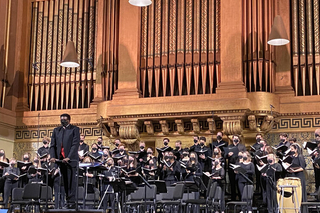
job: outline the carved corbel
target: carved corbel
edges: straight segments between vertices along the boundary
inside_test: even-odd
[[[102,131],[106,137],[110,137],[111,134],[108,130],[105,125],[105,123],[108,123],[106,122],[105,122],[103,118],[101,116],[101,118],[97,120],[97,125],[100,129],[101,128]]]
[[[161,124],[162,132],[164,135],[170,134],[169,133],[169,128],[166,120],[160,120],[159,123]]]
[[[256,116],[254,115],[249,115],[248,117],[249,125],[249,129],[252,131],[256,131],[257,129]]]
[[[207,120],[209,128],[209,133],[214,133],[216,130],[216,124],[214,118],[207,118]]]
[[[132,144],[134,143],[140,138],[138,126],[138,122],[136,121],[123,121],[119,122],[116,122],[120,125],[119,130],[119,136],[124,139],[122,141],[126,144]]]
[[[184,134],[184,123],[182,119],[178,119],[176,120],[175,121],[175,122],[177,126],[177,132],[180,134]]]
[[[118,133],[115,122],[113,121],[108,121],[108,125],[110,128],[110,132],[112,137],[117,137],[118,135]]]
[[[197,134],[200,133],[200,129],[199,120],[197,119],[191,119],[191,122],[193,126],[193,132]]]
[[[239,134],[240,135],[242,134],[243,128],[244,115],[239,115],[231,116],[233,115],[228,116],[228,115],[226,116],[219,116],[223,122],[223,130],[224,134],[229,135]]]
[[[275,120],[273,116],[271,115],[266,115],[264,118],[264,119],[260,127],[260,131],[267,133],[268,132],[273,128]]]
[[[144,121],[144,125],[146,125],[146,129],[148,134],[151,135],[155,134],[154,133],[154,129],[152,121]]]

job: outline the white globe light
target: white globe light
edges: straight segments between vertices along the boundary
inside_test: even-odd
[[[151,0],[129,0],[129,3],[132,5],[141,7],[148,6],[153,3],[152,2]]]

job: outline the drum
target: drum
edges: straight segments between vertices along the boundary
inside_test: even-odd
[[[280,179],[277,182],[277,198],[278,206],[281,207],[282,197],[281,192],[281,188],[278,186],[285,185],[293,185],[297,186],[296,190],[298,199],[299,201],[299,209],[301,206],[302,196],[302,192],[301,183],[300,179],[295,177],[286,177],[288,178]],[[294,203],[296,203],[296,208],[298,204],[298,202],[296,202],[296,195],[295,195],[291,192],[293,191],[292,188],[286,188],[284,189],[285,195],[284,193],[283,208],[283,213],[294,213],[299,211],[294,210]],[[284,209],[286,208],[292,208],[290,209]]]

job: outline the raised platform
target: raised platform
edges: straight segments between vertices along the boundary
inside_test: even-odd
[[[76,211],[75,209],[49,209],[48,211],[44,211],[44,213],[63,213],[67,212],[80,213],[103,213],[105,212],[101,209],[97,210],[98,209],[81,209]]]

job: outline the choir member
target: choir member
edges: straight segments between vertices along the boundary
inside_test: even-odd
[[[103,140],[101,136],[100,135],[97,139],[97,144],[96,142],[98,150],[98,151],[102,151],[103,147],[102,149],[103,145]]]
[[[181,159],[183,150],[182,147],[182,142],[179,140],[178,139],[175,143],[174,155],[176,156],[176,160],[179,161]]]
[[[27,174],[27,173],[29,166],[31,166],[32,162],[31,164],[30,157],[31,157],[30,153],[27,153],[27,152],[23,154],[22,158],[22,162],[21,164],[18,160],[18,167],[20,171],[20,174]],[[28,182],[28,177],[26,176],[24,176],[20,178],[19,183],[20,186],[19,187],[23,188]]]
[[[3,173],[4,167],[0,166],[0,194],[1,192],[3,196],[4,192],[4,182],[5,182],[4,178],[1,177],[3,177]],[[9,163],[9,161],[6,157],[5,155],[5,151],[2,149],[0,149],[0,162]]]
[[[225,158],[229,159],[228,160],[228,161],[229,166],[231,162],[231,164],[236,164],[238,161],[238,155],[240,151],[246,151],[246,149],[244,145],[240,143],[240,137],[237,135],[233,135],[232,139],[233,141],[233,143],[232,144],[228,146],[227,150],[225,153]],[[236,200],[236,194],[237,196],[236,190],[237,186],[236,188],[237,182],[236,184],[235,174],[233,169],[228,169],[229,180],[231,187],[231,198],[233,201]]]
[[[147,152],[146,163],[145,165],[155,164],[156,166],[157,161],[157,157],[154,156],[154,151],[152,147],[148,147]],[[150,164],[151,159],[152,161]]]
[[[147,151],[145,149],[145,143],[144,141],[140,141],[139,148],[139,152],[137,157],[138,163],[140,166],[144,166],[144,162],[146,161],[147,155]]]
[[[18,177],[13,177],[9,176],[12,174],[16,175],[20,175],[20,172],[18,168],[16,166],[15,168],[16,162],[17,161],[13,158],[11,158],[9,162],[9,167],[5,167],[3,171],[3,175],[5,179],[4,190],[4,199],[3,199],[6,209],[8,206],[9,197],[11,196],[12,192],[13,189],[18,187]]]
[[[194,145],[193,145],[188,149],[191,151],[189,152],[194,151],[200,147],[199,142],[199,136],[195,135],[197,136],[193,136],[193,139]]]
[[[222,156],[224,156],[224,147],[227,147],[228,146],[228,142],[224,141],[223,138],[223,134],[222,132],[218,132],[216,136],[216,140],[211,143],[210,145],[210,149],[213,154],[213,151],[216,146],[217,147],[221,150]]]
[[[282,171],[282,167],[279,163],[275,163],[275,155],[273,154],[268,154],[267,158],[268,162],[267,169],[261,175],[261,176],[264,181],[265,185],[266,186],[262,187],[264,191],[263,193],[266,198],[265,199],[267,203],[267,209],[269,213],[276,213],[278,207],[277,203],[276,188],[277,177],[277,173],[281,172]]]
[[[201,178],[202,176],[202,171],[203,171],[199,162],[198,163],[198,158],[196,152],[191,152],[189,155],[189,160],[186,165],[185,172],[187,173],[183,174],[183,176],[185,181],[194,181],[194,177],[196,176]]]
[[[88,155],[90,156],[88,157],[91,157],[94,162],[98,162],[100,161],[102,156],[98,151],[98,146],[95,142],[94,145],[93,143],[91,147],[91,151]]]
[[[127,157],[126,168],[122,168],[124,169],[122,170],[125,177],[129,178],[131,181],[137,185],[140,184],[141,180],[138,174],[140,173],[141,169],[137,167],[137,163],[136,159],[134,155],[128,155]]]
[[[304,157],[300,151],[301,149],[298,144],[292,144],[290,147],[292,159],[291,167],[289,163],[285,163],[290,167],[287,169],[288,173],[287,174],[288,177],[297,177],[301,180],[302,196],[302,202],[306,202],[307,200],[306,182],[304,172],[305,166],[306,168],[306,163]]]
[[[42,142],[43,144],[43,146],[38,149],[37,152],[37,153],[39,157],[40,161],[45,161],[42,159],[46,156],[45,155],[49,154],[49,148],[50,138],[46,137],[44,137]]]
[[[225,168],[225,159],[223,157],[222,152],[220,148],[217,147],[213,149],[213,159],[214,161],[219,160],[222,167]],[[212,166],[214,166],[213,164]]]
[[[116,147],[111,151],[112,153],[117,150],[119,149],[119,145],[121,144],[121,140],[118,138],[116,139],[115,139],[114,143]]]
[[[254,165],[251,161],[251,156],[249,152],[248,151],[244,151],[243,153],[242,151],[242,162],[238,164],[247,172],[245,173],[241,173],[235,172],[238,183],[239,192],[240,192],[241,199],[244,192],[243,192],[245,185],[249,185],[251,184],[246,178],[251,179],[249,180],[253,181],[253,177],[255,173],[255,170]],[[252,212],[252,205],[249,205],[247,210],[250,212],[251,210]]]
[[[165,153],[163,169],[162,171],[163,173],[163,180],[165,180],[167,186],[170,186],[178,181],[180,177],[180,172],[181,168],[180,165],[175,159],[174,153],[171,151]]]
[[[43,181],[43,177],[41,171],[41,163],[38,157],[34,157],[33,162],[33,164],[29,167],[27,175],[29,181],[27,182],[32,183],[39,183]]]
[[[114,161],[112,158],[108,158],[106,161],[105,168],[106,166],[106,170],[103,170],[102,176],[103,174],[103,180],[102,184],[103,186],[101,194],[101,198],[103,197],[103,193],[105,193],[105,196],[102,202],[103,202],[103,210],[106,211],[106,209],[111,208],[111,213],[114,213],[115,205],[115,195],[113,191],[113,187],[110,184],[110,182],[114,181],[114,180],[117,176],[117,171],[115,167],[114,166]]]
[[[314,152],[311,157],[313,160],[314,173],[315,183],[316,192],[320,191],[319,189],[320,183],[320,165],[316,162],[320,162],[320,143],[320,129],[316,129],[315,132],[315,143],[316,143],[318,147],[317,146],[317,151]]]
[[[223,213],[225,210],[225,170],[220,157],[219,158],[219,154],[215,154],[216,157],[214,159],[212,165],[212,171],[210,172],[206,172],[206,174],[208,177],[209,175],[212,180],[212,182],[217,182],[218,186],[222,187],[221,188],[221,202],[220,207],[221,213]],[[220,156],[221,156],[221,150],[217,147],[213,150],[217,152],[220,152]]]
[[[110,155],[109,149],[107,147],[103,147],[102,154],[102,156],[101,161],[104,165],[111,156]]]
[[[89,151],[89,145],[84,142],[85,138],[85,136],[86,135],[82,134],[80,136],[80,142],[78,151],[79,159],[82,163],[82,161],[84,158],[87,152],[88,153]]]
[[[88,192],[88,194],[92,193],[91,194],[95,192],[96,182],[97,172],[95,171],[90,170],[90,168],[84,168],[83,174],[84,178],[85,176],[84,181],[86,191],[86,195]],[[87,156],[83,159],[83,163],[92,163],[95,161],[88,156]]]
[[[204,137],[200,137],[199,143],[199,147],[195,149],[195,151],[198,155],[198,160],[201,166],[202,171],[206,171],[211,170],[211,161],[208,161],[208,156],[212,156],[211,151],[209,148],[210,147],[205,146],[206,142],[206,138]]]
[[[163,153],[166,152],[171,151],[174,149],[170,147],[169,144],[170,141],[169,138],[164,138],[163,141],[163,145],[165,146],[159,149],[157,147],[158,153],[158,163],[160,163],[160,161],[163,157]]]

